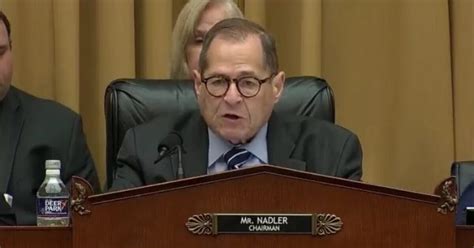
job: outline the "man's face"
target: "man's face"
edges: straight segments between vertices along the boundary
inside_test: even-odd
[[[231,83],[226,94],[220,97],[215,97],[209,94],[204,83],[201,82],[201,74],[194,69],[193,74],[195,89],[202,116],[210,128],[218,135],[234,144],[247,143],[269,119],[275,103],[279,100],[283,87],[285,76],[282,71],[262,84],[259,92],[255,97],[246,98],[240,94],[235,83]],[[234,79],[238,79],[245,76],[251,76],[261,79],[269,77],[272,73],[263,62],[263,51],[259,38],[253,35],[249,35],[244,41],[231,41],[223,39],[218,36],[212,41],[207,54],[208,68],[202,72],[202,77],[207,78],[214,76],[224,76]]]
[[[8,91],[11,83],[12,77],[13,66],[12,59],[12,53],[10,45],[10,40],[7,31],[6,27],[3,22],[0,21],[0,102],[4,98]]]
[[[189,77],[192,78],[192,71],[198,69],[199,56],[202,48],[202,44],[204,37],[209,30],[218,22],[229,17],[225,9],[223,4],[209,4],[203,11],[194,31],[194,39],[190,41],[186,47],[186,61],[189,73]]]

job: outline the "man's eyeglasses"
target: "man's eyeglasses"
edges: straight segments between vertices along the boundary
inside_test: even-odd
[[[224,96],[227,92],[232,82],[236,84],[238,90],[241,95],[248,98],[256,96],[259,92],[261,88],[261,84],[265,83],[275,75],[271,74],[268,78],[261,79],[251,76],[246,76],[239,78],[235,79],[231,79],[230,77],[220,75],[218,76],[213,76],[206,78],[202,79],[201,82],[204,83],[209,94],[215,97],[219,97]]]

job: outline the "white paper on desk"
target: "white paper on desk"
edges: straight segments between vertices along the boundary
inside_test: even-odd
[[[6,202],[7,202],[10,207],[12,207],[13,197],[10,195],[6,193],[4,193],[4,198]]]

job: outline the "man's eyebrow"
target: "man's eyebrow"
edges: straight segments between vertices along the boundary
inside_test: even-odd
[[[252,71],[242,71],[238,73],[239,77],[252,76],[256,76],[256,73]]]

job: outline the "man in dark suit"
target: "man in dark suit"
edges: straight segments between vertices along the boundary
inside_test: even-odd
[[[467,210],[465,209],[468,207],[474,207],[474,182],[471,182],[466,188],[463,192],[460,198],[459,203],[457,206],[456,213],[456,224],[459,225],[466,225]]]
[[[171,132],[179,133],[183,141],[182,147],[185,152],[182,157],[184,176],[189,177],[215,173],[262,164],[268,164],[357,180],[362,177],[362,151],[357,137],[347,130],[330,123],[314,119],[294,116],[284,116],[273,112],[274,104],[280,99],[285,79],[285,72],[279,71],[275,43],[272,37],[256,24],[244,19],[226,19],[216,24],[205,37],[199,63],[200,71],[193,71],[194,85],[200,111],[178,119],[162,117],[129,130],[125,137],[117,159],[118,167],[111,189],[116,190],[177,179],[177,166],[168,159],[160,157],[157,150],[160,144],[168,142]]]
[[[10,85],[12,77],[12,52],[10,34],[10,24],[4,13],[0,11],[0,201],[9,198],[8,202],[12,207],[12,211],[16,216],[16,225],[34,225],[36,221],[36,193],[45,176],[45,159],[57,159],[61,161],[61,178],[65,183],[69,183],[73,175],[78,175],[88,180],[96,191],[100,190],[99,182],[93,162],[85,140],[79,115],[59,104],[54,102],[37,98],[22,91]]]

